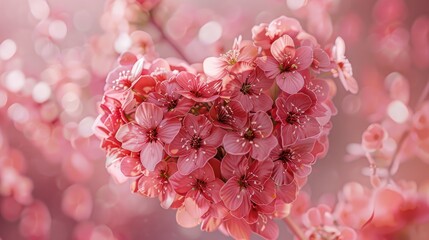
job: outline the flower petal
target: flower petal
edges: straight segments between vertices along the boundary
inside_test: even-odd
[[[281,90],[287,93],[292,94],[296,93],[303,88],[304,84],[304,79],[300,73],[296,71],[292,72],[285,72],[276,76],[276,82],[277,84]]]
[[[224,77],[227,73],[226,68],[228,66],[227,62],[226,62],[219,58],[215,57],[208,57],[203,61],[203,65],[204,73],[209,76],[215,79],[220,79]]]
[[[243,155],[247,153],[251,150],[251,146],[249,142],[238,134],[238,133],[233,132],[229,132],[224,136],[223,141],[223,145],[225,149],[225,151],[231,154],[236,155]]]
[[[306,69],[310,67],[313,61],[313,51],[311,47],[305,46],[301,46],[303,47],[299,47],[296,51],[296,61],[295,61],[298,66],[297,71],[301,71]]]
[[[147,142],[147,138],[145,133],[145,129],[134,123],[127,123],[129,124],[122,125],[118,130],[116,134],[115,138],[121,142],[122,142],[122,148],[134,152],[139,152]]]
[[[181,128],[181,122],[177,118],[174,118],[170,119],[166,119],[162,121],[158,127],[158,138],[163,142],[169,144],[174,138],[178,133]]]
[[[270,203],[274,200],[276,199],[276,191],[274,182],[270,179],[265,182],[265,183],[262,191],[255,191],[255,193],[251,198],[252,202],[259,204],[265,205]]]
[[[158,126],[162,120],[163,116],[163,110],[155,105],[151,103],[144,102],[136,108],[135,118],[137,122],[138,123],[145,128],[149,129],[154,128]]]
[[[243,202],[244,195],[248,193],[244,190],[241,190],[240,186],[238,184],[239,179],[238,178],[234,176],[227,181],[221,189],[220,192],[220,196],[225,205],[228,209],[233,211],[239,208],[239,207]]]
[[[274,41],[271,46],[270,50],[273,56],[278,62],[282,63],[287,60],[293,59],[295,55],[295,46],[293,40],[290,36],[286,34]]]
[[[140,154],[140,157],[142,164],[147,170],[152,171],[154,170],[156,165],[161,161],[163,157],[163,153],[164,149],[162,144],[159,142],[151,142],[146,144],[144,144]]]
[[[270,56],[261,56],[263,57],[258,57],[255,61],[255,62],[259,68],[263,70],[266,76],[271,79],[275,78],[276,76],[280,74],[280,70],[279,66],[280,66],[276,59]]]
[[[272,135],[266,138],[256,138],[253,140],[254,142],[252,146],[252,149],[250,153],[252,157],[253,158],[257,160],[262,161],[266,160],[269,155],[271,151],[277,144],[277,138]]]

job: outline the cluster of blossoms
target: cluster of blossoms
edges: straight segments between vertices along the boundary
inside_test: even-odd
[[[294,201],[300,188],[305,182],[315,161],[326,153],[328,146],[327,136],[331,128],[330,117],[337,112],[331,100],[330,80],[317,78],[321,72],[337,72],[348,89],[354,88],[350,65],[344,55],[344,46],[340,43],[331,51],[325,51],[312,36],[303,31],[296,19],[281,17],[268,24],[261,24],[253,28],[253,41],[247,41],[237,38],[231,49],[219,57],[209,57],[201,64],[190,65],[176,60],[158,58],[151,61],[142,56],[124,52],[119,60],[119,66],[108,75],[100,113],[94,125],[95,134],[102,139],[102,146],[107,152],[106,168],[119,182],[133,178],[132,190],[148,197],[158,197],[162,207],[177,209],[177,221],[181,226],[191,227],[201,224],[202,230],[211,231],[219,228],[226,234],[238,239],[249,238],[251,231],[268,239],[275,239],[278,235],[278,228],[272,219],[280,214],[285,205]]]

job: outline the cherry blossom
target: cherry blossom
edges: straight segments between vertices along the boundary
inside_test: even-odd
[[[268,115],[264,112],[259,111],[252,115],[248,123],[244,127],[240,129],[236,132],[228,132],[223,138],[223,144],[226,151],[227,152],[234,155],[241,155],[246,154],[250,152],[250,156],[260,161],[265,160],[277,142],[275,137],[271,134],[273,129],[272,123]]]
[[[255,161],[251,163],[247,157],[243,157],[231,155],[226,155],[222,161],[221,166],[223,176],[228,180],[220,191],[220,196],[227,208],[231,210],[231,214],[239,219],[246,216],[251,212],[252,203],[264,205],[271,203],[274,200],[275,196],[274,182],[270,179],[273,165],[271,161]]]
[[[278,85],[282,90],[290,94],[297,93],[304,85],[304,79],[300,71],[306,70],[310,66],[313,61],[313,51],[311,47],[303,46],[296,48],[293,40],[289,35],[284,35],[272,43],[270,50],[272,56],[265,56],[257,58],[257,64],[265,73],[268,78],[275,78]]]
[[[163,147],[164,144],[169,144],[180,130],[181,123],[176,119],[163,119],[163,111],[158,107],[150,103],[143,103],[137,108],[135,116],[137,123],[129,123],[121,126],[116,134],[116,138],[121,142],[123,148],[134,152],[140,152],[140,158],[142,163],[145,168],[151,171],[155,169],[156,164],[162,160],[164,152]]]
[[[199,168],[202,168],[207,162],[209,160],[215,156],[217,152],[217,147],[221,145],[224,132],[220,128],[213,126],[209,120],[204,116],[195,116],[188,113],[183,120],[183,126],[175,138],[171,142],[169,146],[169,155],[178,156],[178,168],[180,173],[186,175]]]

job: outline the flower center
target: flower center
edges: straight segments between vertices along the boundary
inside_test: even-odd
[[[169,112],[170,111],[171,111],[176,108],[177,104],[178,104],[178,100],[177,99],[173,99],[173,100],[168,101],[167,107]]]
[[[243,137],[248,140],[251,141],[255,138],[255,135],[253,130],[249,128],[248,128],[244,134],[244,136]]]
[[[163,180],[168,180],[169,176],[168,172],[165,170],[161,170],[159,174],[159,178],[161,178]]]
[[[281,73],[286,72],[292,72],[298,69],[298,65],[294,63],[291,64],[289,63],[285,65],[280,65],[279,68]]]
[[[146,135],[148,139],[149,142],[152,142],[157,141],[157,129],[155,128],[153,129],[152,129],[148,131],[147,131]]]
[[[132,80],[130,80],[130,71],[123,71],[119,73],[119,75],[118,79],[117,79],[112,82],[114,86],[113,87],[114,90],[124,90],[130,88],[132,84]]]
[[[231,124],[229,123],[233,122],[232,111],[230,107],[226,106],[220,106],[219,108],[217,117],[219,122],[226,124]]]
[[[241,88],[240,90],[244,95],[245,93],[245,95],[250,93],[252,86],[251,84],[245,83],[244,83]]]
[[[190,144],[191,148],[195,149],[199,149],[200,148],[202,144],[202,140],[199,136],[195,135],[194,135],[191,140]]]
[[[294,152],[290,149],[285,149],[287,150],[283,150],[278,157],[278,159],[276,160],[283,161],[281,162],[286,163],[292,161],[294,158]]]
[[[201,191],[205,189],[207,185],[207,182],[203,180],[199,179],[196,179],[198,180],[194,183],[193,187],[197,190],[201,190]]]
[[[242,188],[247,188],[249,184],[248,183],[246,177],[246,175],[242,175],[239,179],[238,183],[241,189]]]
[[[290,111],[290,113],[289,111],[286,118],[286,122],[291,125],[293,125],[297,123],[298,123],[299,118],[299,114],[295,112]]]
[[[189,92],[191,93],[196,97],[202,97],[203,96],[201,92],[197,90],[193,90]]]

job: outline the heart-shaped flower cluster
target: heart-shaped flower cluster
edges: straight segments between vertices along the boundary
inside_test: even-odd
[[[176,60],[157,59],[150,61],[126,52],[119,58],[119,66],[108,75],[101,107],[101,112],[94,126],[95,132],[102,140],[102,146],[107,152],[106,168],[119,181],[133,179],[132,190],[148,197],[158,197],[162,207],[177,209],[177,221],[181,226],[192,227],[201,224],[202,230],[211,231],[220,228],[224,233],[236,238],[248,238],[252,231],[268,239],[275,239],[278,235],[278,226],[271,220],[275,217],[284,217],[285,206],[294,200],[316,160],[326,153],[328,146],[327,136],[331,127],[330,117],[337,112],[331,100],[332,95],[330,80],[321,79],[320,75],[330,76],[331,71],[341,78],[343,83],[352,83],[347,89],[355,89],[350,66],[345,67],[344,46],[338,46],[332,51],[325,51],[310,34],[306,33],[295,19],[281,17],[268,24],[260,24],[252,29],[253,41],[247,41],[237,38],[231,50],[218,57],[209,57],[201,64],[190,65]]]

